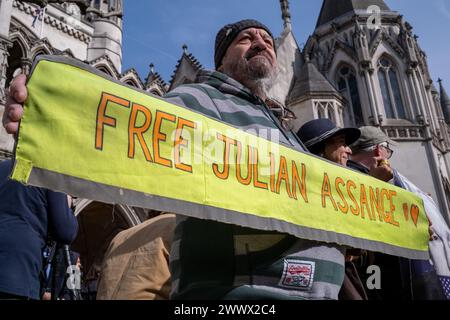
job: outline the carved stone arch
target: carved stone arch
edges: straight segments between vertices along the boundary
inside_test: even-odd
[[[413,116],[413,111],[407,102],[407,92],[408,88],[404,86],[404,63],[400,60],[398,56],[390,54],[390,53],[384,50],[378,54],[374,60],[375,74],[380,89],[385,115],[387,119],[402,119],[411,120]],[[383,61],[388,62],[389,66],[387,69],[381,65]],[[392,70],[395,75],[394,80],[391,78],[392,74],[387,70]]]
[[[90,60],[90,65],[99,70],[109,75],[115,79],[120,80],[121,76],[115,67],[114,64],[107,54],[105,54],[101,56],[91,61]]]
[[[339,59],[336,59],[335,63],[334,63],[330,66],[329,73],[329,78],[335,86],[337,89],[337,79],[338,73],[341,68],[345,66],[349,67],[356,74],[357,74],[358,66],[356,62],[349,56],[344,52],[341,52],[345,55]]]
[[[114,73],[112,69],[106,64],[101,63],[101,64],[94,65],[95,68],[102,72],[103,72],[112,77],[114,77]]]
[[[76,199],[75,214],[77,218],[79,227],[77,237],[71,246],[71,249],[79,253],[84,272],[83,277],[86,284],[97,279],[99,274],[105,253],[112,239],[120,232],[135,226],[143,222],[136,213],[134,209],[125,205],[113,205],[85,199]]]
[[[400,72],[405,69],[404,68],[404,63],[401,58],[396,55],[394,55],[390,54],[387,50],[377,50],[377,51],[373,57],[374,66],[377,66],[379,61],[384,58],[388,59],[393,65],[398,72]]]
[[[9,39],[11,41],[19,40],[23,46],[23,50],[28,53],[29,53],[35,42],[39,41],[39,37],[35,31],[27,25],[17,19],[13,16],[11,20]]]
[[[24,62],[28,61],[29,51],[30,53],[30,47],[25,36],[19,32],[17,32],[10,37],[10,41],[14,44],[8,49],[7,65],[6,76],[6,86],[9,86],[10,81],[20,72],[28,72],[27,67],[24,66]]]
[[[333,83],[337,89],[337,87],[338,79],[340,70],[345,67],[349,68],[356,76],[357,74],[357,68],[354,64],[349,61],[341,61],[332,69],[330,74],[332,75]]]
[[[23,58],[28,58],[31,51],[31,46],[32,46],[30,41],[22,32],[18,31],[11,34],[10,35],[9,39],[12,43],[17,42],[21,49],[24,54]]]
[[[152,88],[150,91],[150,93],[155,95],[160,96],[162,97],[164,94],[163,90],[162,90],[159,88]]]
[[[54,51],[52,47],[47,41],[43,41],[32,48],[30,52],[30,57],[32,61],[39,55],[44,54],[48,55],[54,53]]]
[[[393,68],[397,73],[397,75],[399,78],[399,80],[403,80],[399,77],[402,77],[403,72],[406,71],[404,62],[397,56],[391,54],[385,50],[379,52],[375,57],[374,55],[374,64],[376,72],[378,69],[378,65],[381,60],[384,59],[388,60],[392,64]]]
[[[128,227],[132,227],[137,225],[142,222],[138,215],[137,215],[132,207],[125,205],[119,204],[114,205],[114,210],[117,210],[117,213],[121,215],[127,223]],[[75,213],[74,211],[75,216],[80,215],[84,210],[88,209],[90,205],[97,203],[102,205],[109,206],[106,204],[87,199],[78,199],[76,206]]]
[[[340,94],[345,98],[345,104],[344,108],[347,110],[343,113],[343,121],[345,126],[360,126],[365,125],[367,116],[367,111],[364,110],[361,99],[362,85],[359,80],[357,68],[351,61],[340,61],[333,70],[332,76],[335,86]]]
[[[122,82],[126,84],[136,88],[142,89],[145,87],[144,86],[138,74],[135,69],[130,69],[122,74],[120,80]]]
[[[128,78],[124,80],[122,80],[120,81],[132,87],[139,88],[141,88],[139,84],[132,78]]]
[[[165,95],[166,91],[161,86],[156,83],[154,83],[152,84],[146,88],[146,91],[154,95],[159,96],[161,97]]]

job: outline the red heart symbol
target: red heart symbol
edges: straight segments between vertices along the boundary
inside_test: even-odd
[[[418,206],[414,205],[411,206],[410,214],[413,221],[416,227],[417,227],[418,218],[419,216],[419,210]]]
[[[407,203],[404,203],[403,205],[403,209],[405,220],[408,221],[409,219],[409,208]]]

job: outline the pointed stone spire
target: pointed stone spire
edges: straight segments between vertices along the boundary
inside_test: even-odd
[[[178,61],[171,79],[169,87],[169,91],[181,84],[189,83],[193,83],[199,71],[203,68],[199,61],[194,57],[192,53],[189,53],[187,44],[183,44],[182,48],[183,52],[180,59]]]
[[[440,100],[442,109],[444,114],[445,120],[449,125],[450,123],[450,99],[442,83],[442,79],[438,79],[440,90]]]
[[[282,17],[284,24],[284,28],[287,29],[291,29],[291,17],[289,9],[289,1],[287,0],[280,0],[281,9],[282,13]]]
[[[185,44],[184,43],[182,47],[184,54],[188,55],[189,54],[188,51],[188,46]]]
[[[149,72],[146,79],[145,80],[145,87],[148,88],[151,84],[156,82],[157,83],[159,84],[161,88],[165,88],[166,86],[167,85],[158,72],[155,71],[155,67],[153,63],[150,63],[149,68]]]
[[[379,7],[383,11],[390,11],[390,9],[383,0],[324,0],[319,16],[317,23],[316,28],[327,23],[332,21],[337,18],[351,12],[356,13],[356,11],[366,11],[370,6],[375,5]]]
[[[339,95],[335,88],[331,84],[318,70],[314,64],[310,59],[309,55],[304,55],[305,62],[299,71],[300,77],[296,80],[294,85],[289,95],[288,101],[290,102],[306,97],[311,97],[316,95],[323,96],[337,96]]]

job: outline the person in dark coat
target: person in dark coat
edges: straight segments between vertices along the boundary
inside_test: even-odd
[[[40,273],[43,266],[43,251],[46,245],[47,238],[50,233],[53,240],[63,244],[69,244],[75,239],[78,229],[77,220],[68,205],[68,197],[64,194],[42,188],[26,186],[9,178],[13,167],[13,160],[0,161],[0,299],[40,299]]]
[[[315,119],[304,124],[297,133],[298,136],[309,150],[312,153],[330,161],[337,163],[343,166],[347,167],[352,151],[349,146],[358,140],[361,134],[359,129],[355,128],[339,128],[333,122],[328,119]],[[360,257],[363,251],[356,249],[348,249],[346,254],[345,271],[345,275],[343,284],[339,293],[339,300],[367,300],[368,298],[364,285],[358,272],[355,263]]]

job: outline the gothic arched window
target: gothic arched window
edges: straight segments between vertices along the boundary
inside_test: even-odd
[[[399,83],[397,73],[390,60],[386,58],[381,58],[378,63],[378,75],[383,101],[386,117],[392,119],[406,119],[406,113],[403,102]]]
[[[108,70],[109,69],[103,66],[97,66],[96,68],[100,71],[107,74],[107,75],[112,76],[113,76],[111,72]]]
[[[16,76],[21,73],[22,69],[22,59],[25,58],[25,51],[23,46],[18,41],[14,41],[12,47],[8,50],[7,67],[8,65],[6,72],[6,86],[10,86],[9,85],[12,79]]]
[[[155,95],[160,96],[162,97],[164,94],[164,93],[156,89],[152,89],[151,91],[150,89],[150,93]]]
[[[340,94],[344,96],[347,100],[348,112],[344,112],[344,122],[346,126],[355,126],[359,127],[364,125],[364,119],[357,83],[356,77],[354,71],[347,66],[343,66],[338,70],[337,77],[337,81],[338,87]]]
[[[319,119],[328,119],[332,121],[333,123],[338,124],[335,114],[335,106],[333,102],[331,101],[314,101],[314,105],[317,111],[317,115]]]

